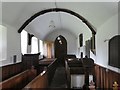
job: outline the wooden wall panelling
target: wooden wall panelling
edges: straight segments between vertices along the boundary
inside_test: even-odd
[[[107,70],[103,69],[103,87],[106,88],[106,71]]]
[[[2,81],[11,77],[23,71],[22,67],[22,63],[17,63],[15,64],[8,65],[6,66],[0,67],[2,70],[2,75],[1,73],[2,77]]]
[[[15,89],[13,90],[17,89],[15,90],[20,90],[33,79],[34,79],[36,75],[35,71],[31,70],[27,70],[14,76],[8,79],[7,79],[0,83],[0,88],[2,88],[4,90],[8,89],[9,90]]]
[[[113,83],[116,81],[119,85],[120,87],[120,73],[118,73],[114,71],[107,69],[98,65],[95,65],[95,69],[96,79],[96,86],[97,88],[106,89],[112,89]]]
[[[95,66],[95,74],[96,78],[95,76],[96,80],[96,84],[95,82],[97,88],[98,87],[99,87],[98,84],[99,86],[99,82],[98,79],[100,74],[99,73],[99,68],[96,64]]]

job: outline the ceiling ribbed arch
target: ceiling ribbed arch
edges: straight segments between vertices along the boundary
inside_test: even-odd
[[[19,28],[18,33],[21,33],[24,28],[31,22],[36,18],[41,15],[44,15],[45,13],[54,12],[63,12],[68,13],[76,17],[82,21],[82,22],[86,24],[91,31],[93,35],[94,34],[95,36],[96,32],[95,29],[93,27],[84,17],[73,11],[68,9],[60,8],[49,8],[51,9],[46,9],[36,13],[24,22],[22,26]]]

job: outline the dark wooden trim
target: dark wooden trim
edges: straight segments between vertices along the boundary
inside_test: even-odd
[[[79,46],[82,47],[83,45],[83,34],[82,32],[79,36]]]
[[[32,21],[39,16],[45,14],[45,13],[54,12],[65,12],[70,14],[80,19],[80,21],[81,19],[83,23],[85,23],[92,32],[94,34],[96,34],[96,32],[92,25],[91,26],[90,22],[87,21],[84,17],[73,11],[68,9],[60,8],[49,8],[51,9],[46,9],[41,11],[37,13],[36,13],[27,20],[25,21],[23,25],[19,28],[18,33],[21,33],[24,28]]]
[[[29,34],[28,32],[28,45],[31,45],[32,38],[34,35],[33,34]]]

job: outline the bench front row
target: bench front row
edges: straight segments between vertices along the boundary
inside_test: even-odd
[[[0,90],[23,90],[21,89],[25,90],[27,89],[27,90],[31,89],[29,90],[33,89],[38,88],[47,88],[49,85],[54,75],[54,73],[56,69],[57,63],[58,65],[57,60],[55,61],[49,65],[47,70],[42,73],[37,76],[36,70],[35,69],[31,69],[25,70],[25,71],[14,76],[1,82],[0,83]]]

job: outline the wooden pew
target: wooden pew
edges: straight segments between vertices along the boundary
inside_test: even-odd
[[[95,75],[94,60],[93,59],[85,57],[86,58],[76,59],[78,58],[73,58],[69,60],[70,59],[67,59],[69,68],[70,68],[70,73],[68,68],[67,70],[68,66],[67,68],[67,62],[65,63],[66,65],[65,64],[67,73],[68,78],[67,76],[68,81],[70,81],[70,79],[69,72],[71,75],[75,75],[73,74],[78,75],[85,75],[84,86],[85,87],[89,86],[89,76],[92,75],[93,76],[93,80],[95,83],[96,79],[95,81]],[[82,87],[81,85],[80,87]],[[68,84],[69,86],[69,83]]]
[[[38,89],[42,88],[40,89],[44,88],[47,88],[48,86],[48,77],[47,79],[48,73],[46,72],[42,74],[40,74],[27,85],[22,89],[25,90],[32,90],[40,88]]]
[[[24,70],[29,69],[33,66],[37,69],[39,62],[39,57],[40,53],[36,54],[24,54],[22,57],[22,62]]]
[[[68,61],[66,60],[65,60],[65,69],[67,81],[67,88],[71,88],[71,80],[70,69],[68,65]]]
[[[56,60],[52,62],[48,67],[46,71],[42,71],[44,72],[40,74],[27,85],[25,86],[23,90],[27,90],[26,89],[28,90],[32,90],[40,88],[39,89],[45,88],[49,88],[50,84],[52,80],[56,69],[58,65],[58,62],[60,61]]]
[[[31,81],[35,78],[36,74],[35,70],[27,70],[14,76],[8,79],[3,81],[4,82],[0,82],[0,88],[3,90],[9,89],[10,90],[17,89],[15,90],[20,90]]]

